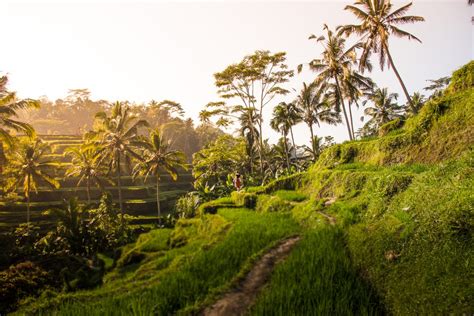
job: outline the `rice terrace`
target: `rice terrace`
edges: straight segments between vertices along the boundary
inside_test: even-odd
[[[4,46],[0,51],[0,315],[473,315],[474,311],[474,2],[469,0],[424,1],[359,0],[257,1],[119,1],[57,2],[6,0],[0,7]]]

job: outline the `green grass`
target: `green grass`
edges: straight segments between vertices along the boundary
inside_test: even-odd
[[[104,287],[109,289],[108,294],[103,288],[85,293],[72,294],[57,301],[59,305],[51,306],[46,309],[36,309],[32,306],[19,311],[39,314],[80,315],[90,314],[97,315],[148,315],[155,314],[164,315],[176,313],[180,310],[192,308],[228,285],[252,257],[276,241],[299,231],[299,227],[289,214],[272,213],[260,214],[243,209],[220,209],[218,215],[233,223],[231,228],[224,240],[206,246],[203,242],[195,244],[192,248],[193,240],[181,248],[172,249],[171,253],[181,251],[181,255],[166,259],[167,254],[149,258],[146,264],[158,266],[157,270],[151,270],[145,275],[154,276],[153,282],[148,280],[146,285],[120,288],[125,284],[119,280]],[[167,271],[160,274],[159,269],[165,260]],[[208,218],[213,218],[217,215],[208,215]],[[129,278],[129,282],[133,283],[135,279]],[[131,277],[134,272],[127,272]],[[204,236],[200,238],[205,241]]]
[[[259,298],[256,304],[251,311],[251,315],[378,315],[384,313],[373,290],[362,280],[353,266],[346,251],[342,230],[322,225],[319,229],[310,229],[284,262],[277,266],[268,285]]]
[[[308,197],[307,195],[301,192],[295,191],[284,190],[280,190],[273,193],[273,194],[281,199],[286,201],[301,202],[307,199]]]

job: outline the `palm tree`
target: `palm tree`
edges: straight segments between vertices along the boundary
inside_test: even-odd
[[[351,127],[352,136],[355,138],[354,127],[354,122],[352,112],[352,106],[354,103],[358,109],[359,107],[359,102],[362,97],[365,96],[373,90],[374,84],[372,80],[368,77],[366,77],[354,70],[350,70],[344,77],[342,81],[342,95],[347,101],[349,115],[349,119]]]
[[[425,97],[421,93],[417,92],[412,95],[412,103],[410,104],[408,103],[405,107],[405,111],[408,117],[409,116],[413,116],[417,114],[423,106],[425,102]]]
[[[329,30],[328,26],[324,24],[324,28],[327,32],[327,38],[323,36],[317,37],[311,34],[310,39],[315,39],[323,44],[323,49],[322,58],[312,60],[309,64],[310,69],[319,73],[316,80],[328,83],[333,82],[334,84],[334,104],[335,108],[338,112],[342,109],[344,116],[350,140],[353,140],[353,137],[349,120],[344,100],[344,95],[343,86],[345,78],[350,72],[353,64],[356,62],[356,49],[360,46],[356,44],[348,49],[345,48],[345,39]],[[303,65],[299,65],[297,70],[301,71]]]
[[[376,129],[380,128],[384,124],[397,118],[403,116],[399,113],[403,108],[393,101],[398,98],[398,94],[394,93],[389,94],[387,88],[382,89],[378,88],[367,99],[372,102],[373,106],[365,109],[364,114],[371,117],[366,125]]]
[[[390,0],[357,0],[354,4],[346,6],[345,9],[353,13],[362,23],[357,25],[353,24],[338,27],[339,34],[345,33],[346,35],[355,34],[362,37],[361,40],[363,50],[360,58],[359,67],[362,72],[365,69],[369,58],[372,52],[379,54],[379,63],[382,70],[385,64],[392,68],[395,73],[397,78],[401,85],[408,102],[411,103],[411,99],[406,87],[393,61],[389,48],[389,39],[391,35],[402,38],[413,39],[421,43],[421,40],[415,36],[397,27],[396,25],[424,21],[424,17],[405,15],[413,4],[411,3],[407,4],[397,9],[392,11],[392,5]]]
[[[297,105],[301,113],[301,119],[309,126],[311,137],[312,151],[315,161],[317,158],[317,152],[313,127],[316,123],[320,128],[320,123],[325,123],[333,125],[341,122],[341,118],[339,113],[331,109],[327,93],[327,84],[321,81],[319,82],[314,82],[308,85],[303,82],[303,87],[294,103]]]
[[[293,127],[294,126],[300,122],[301,122],[301,111],[299,107],[297,107],[296,103],[292,102],[288,103],[282,101],[279,105],[285,108],[286,118],[287,124],[289,129],[289,133],[291,137],[293,148],[294,154],[296,154],[296,146],[294,138]]]
[[[442,95],[444,90],[449,84],[451,80],[451,77],[447,76],[446,77],[442,77],[438,79],[430,80],[426,80],[430,82],[430,85],[424,88],[425,91],[432,91],[432,93],[429,98],[430,99],[436,98],[441,96]]]
[[[270,126],[275,130],[281,132],[284,145],[286,156],[287,168],[289,172],[290,167],[289,154],[288,145],[286,141],[292,122],[287,118],[289,117],[288,108],[285,103],[280,103],[274,108],[273,113],[273,117],[270,122]]]
[[[30,137],[34,137],[34,130],[32,126],[26,123],[13,119],[18,116],[17,111],[30,108],[39,108],[39,102],[31,99],[17,100],[15,92],[7,92],[6,85],[9,79],[5,76],[2,77],[0,77],[0,172],[2,172],[2,167],[6,159],[4,153],[3,143],[10,147],[14,144],[14,139],[10,133],[12,131],[24,133]]]
[[[27,200],[27,221],[28,227],[30,220],[30,193],[33,189],[36,193],[40,183],[44,183],[54,188],[59,188],[59,183],[51,176],[47,174],[47,169],[56,166],[56,163],[52,161],[44,160],[45,155],[50,152],[50,147],[38,139],[36,139],[22,144],[14,150],[12,159],[10,163],[15,179],[11,184],[12,189],[22,186],[24,194]]]
[[[121,167],[123,162],[130,163],[132,157],[142,161],[142,157],[135,153],[134,148],[137,145],[139,128],[149,126],[145,120],[139,120],[131,113],[131,109],[127,105],[117,101],[112,107],[110,117],[104,112],[100,112],[95,115],[100,124],[98,129],[91,132],[88,136],[95,140],[95,143],[99,148],[98,152],[100,157],[99,164],[106,163],[109,173],[115,171],[117,181],[119,197],[119,205],[121,213],[121,219],[123,224],[124,216],[121,181]]]
[[[90,189],[93,182],[97,187],[102,188],[102,182],[99,176],[100,176],[102,169],[99,163],[100,155],[98,149],[92,144],[84,144],[80,147],[71,147],[66,150],[66,154],[72,157],[71,161],[71,165],[68,169],[65,174],[68,177],[78,177],[77,187],[86,181],[87,199],[89,205],[91,202]]]
[[[134,174],[142,174],[146,177],[152,175],[156,177],[156,196],[158,219],[161,225],[161,213],[159,196],[160,194],[159,186],[160,176],[160,171],[162,170],[169,174],[172,178],[172,179],[176,181],[178,174],[178,169],[181,168],[187,169],[185,164],[186,160],[184,155],[182,152],[170,149],[170,142],[165,142],[162,132],[158,129],[156,129],[151,131],[149,139],[144,139],[140,144],[144,151],[143,152],[144,157],[143,162],[137,165]]]

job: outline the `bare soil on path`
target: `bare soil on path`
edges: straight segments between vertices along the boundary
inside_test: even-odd
[[[206,308],[201,314],[205,316],[227,316],[242,315],[246,313],[256,300],[257,296],[267,282],[276,264],[284,260],[290,253],[293,248],[300,239],[300,236],[293,236],[283,240],[277,245],[271,249],[259,259],[248,274],[238,283],[236,287],[231,290],[212,305]]]

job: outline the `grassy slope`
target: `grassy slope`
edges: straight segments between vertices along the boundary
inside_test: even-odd
[[[473,149],[474,117],[474,61],[456,73],[446,95],[427,104],[419,115],[409,120],[401,130],[393,130],[386,136],[366,141],[349,142],[329,149],[309,172],[302,191],[312,198],[293,209],[293,216],[308,227],[316,227],[321,220],[320,211],[336,217],[339,227],[344,230],[347,249],[354,265],[369,280],[383,300],[389,313],[398,315],[419,314],[472,314],[474,310],[474,250],[472,246],[474,225],[474,153]],[[255,314],[288,314],[302,312],[311,305],[317,311],[321,302],[333,302],[319,286],[322,267],[309,270],[318,252],[328,257],[320,245],[314,245],[313,251],[308,244],[305,256],[296,251],[277,271],[267,291],[255,309]],[[294,304],[283,296],[285,286],[297,293],[299,304]],[[297,271],[296,266],[304,266],[304,274]],[[339,310],[337,305],[330,305],[329,310]],[[325,207],[325,201],[334,202]],[[333,273],[330,269],[322,275]],[[351,284],[349,277],[346,286]],[[269,199],[263,196],[259,200]],[[468,79],[459,78],[467,75]]]
[[[162,315],[173,313],[183,309],[191,309],[230,283],[254,256],[280,239],[299,232],[300,228],[288,214],[259,214],[243,209],[222,210],[216,215],[206,215],[203,222],[199,219],[183,221],[166,239],[166,232],[152,232],[138,240],[136,245],[125,250],[118,267],[108,275],[108,282],[102,287],[95,290],[60,296],[53,299],[47,298],[26,306],[18,313],[30,312],[48,314],[54,311],[63,315],[76,315],[93,314],[110,315],[125,314],[148,315],[155,313]],[[119,266],[140,257],[140,253],[146,253],[146,258],[140,264]],[[162,242],[168,239],[173,243],[186,243],[181,247],[165,250],[168,244]],[[228,231],[229,223],[233,224]]]

